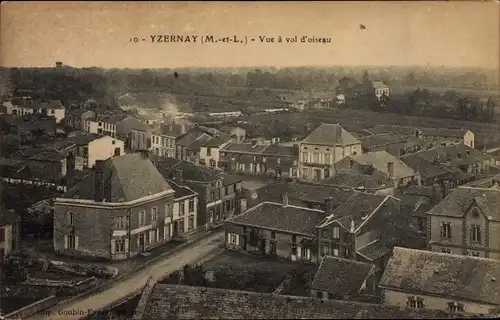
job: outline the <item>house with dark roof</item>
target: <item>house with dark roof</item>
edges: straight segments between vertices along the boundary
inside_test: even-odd
[[[175,319],[309,319],[447,319],[458,318],[458,316],[439,310],[418,310],[385,305],[333,300],[322,300],[313,298],[231,290],[214,288],[162,284],[158,283],[143,291],[141,298],[134,315],[134,319],[156,319],[160,320]],[[460,318],[472,318],[472,316],[460,314]]]
[[[348,300],[352,300],[357,298],[364,293],[370,293],[374,291],[376,287],[374,276],[375,274],[375,265],[348,259],[344,259],[332,256],[325,256],[322,259],[311,286],[311,296],[323,299]]]
[[[429,247],[431,251],[478,256],[500,260],[500,190],[494,186],[490,188],[465,187],[461,186],[452,190],[443,200],[427,212],[427,218],[429,222]]]
[[[84,178],[60,197],[54,199],[54,249],[57,253],[69,256],[84,256],[92,258],[102,258],[110,260],[122,260],[136,256],[167,241],[169,233],[166,217],[173,216],[173,204],[175,192],[155,166],[148,158],[139,153],[119,156],[103,161],[98,160],[92,173]]]
[[[382,100],[384,96],[385,97],[389,97],[390,96],[390,92],[389,87],[387,84],[382,81],[372,81],[372,86],[373,94],[378,98],[376,99]]]
[[[203,165],[212,168],[217,168],[221,169],[221,165],[220,150],[229,144],[233,140],[229,135],[225,135],[221,136],[217,135],[209,139],[203,143],[200,147],[200,152],[199,161],[200,165]]]
[[[283,203],[264,202],[225,222],[226,244],[227,249],[280,257],[294,261],[300,260],[318,263],[319,259],[316,248],[316,226],[325,216],[325,212],[321,210],[296,206],[289,204],[287,194],[283,194]]]
[[[379,285],[383,291],[385,304],[394,306],[418,309],[440,310],[450,312],[463,312],[481,315],[500,316],[500,287],[498,283],[500,276],[500,261],[496,260],[469,256],[461,254],[451,254],[395,247]]]
[[[391,249],[386,240],[387,235],[393,232],[393,226],[389,221],[396,223],[400,207],[399,199],[389,196],[369,194],[356,192],[345,202],[334,208],[331,199],[325,199],[328,215],[318,223],[318,238],[317,245],[320,256],[334,256],[374,264],[378,280],[390,255]]]
[[[91,133],[81,133],[76,135],[75,142],[76,146],[77,146],[75,155],[76,157],[75,161],[76,161],[75,167],[79,170],[83,170],[83,168],[92,168],[97,161],[101,160],[105,160],[111,157],[125,154],[124,153],[124,141],[111,137],[107,135]]]
[[[346,157],[352,155],[358,155],[362,153],[361,141],[348,132],[338,124],[327,124],[323,123],[314,130],[304,139],[300,142],[299,151],[300,149],[299,166],[299,178],[306,180],[318,180],[326,179],[333,175],[334,171],[334,164]]]
[[[418,154],[411,154],[409,155],[405,155],[399,158],[403,162],[414,170],[420,174],[421,184],[427,186],[431,186],[436,183],[445,183],[449,184],[451,188],[455,187],[456,181],[456,173],[452,170],[448,170],[444,167],[439,164],[432,161],[429,161],[422,157],[418,156]]]
[[[175,140],[181,133],[172,126],[162,125],[152,125],[142,124],[142,126],[133,127],[131,135],[131,149],[134,151],[147,150],[157,156],[166,157],[175,158],[176,146]]]
[[[94,111],[81,108],[73,108],[68,110],[67,110],[64,122],[66,126],[67,126],[76,130],[85,130],[84,126],[85,120],[90,119],[92,119],[96,117],[96,113]]]
[[[196,231],[197,227],[197,218],[196,218],[198,211],[198,193],[197,193],[189,187],[180,185],[171,180],[166,180],[175,191],[174,196],[173,209],[166,211],[172,214],[165,216],[165,239],[175,238],[176,239],[182,238]]]
[[[199,196],[198,208],[196,225],[199,227],[206,227],[218,225],[228,218],[241,212],[240,194],[241,188],[241,179],[235,179],[230,176],[225,175],[220,171],[207,167],[196,165],[191,162],[179,160],[172,158],[161,158],[156,161],[157,168],[165,178],[173,181],[178,184],[187,186],[196,192]]]
[[[363,152],[388,151],[388,152],[397,156],[416,152],[422,149],[425,145],[424,141],[415,137],[403,134],[393,133],[383,133],[381,134],[375,134],[361,137],[362,145]]]
[[[221,166],[227,172],[234,172],[253,175],[266,175],[278,177],[298,177],[298,147],[291,147],[275,145],[241,144],[243,143],[230,143],[220,150],[220,158]]]
[[[336,163],[334,167],[336,171],[345,170],[362,174],[372,174],[376,171],[383,174],[391,180],[395,189],[403,187],[412,184],[420,184],[420,178],[419,173],[414,171],[413,169],[397,158],[386,151],[376,151],[354,156],[349,156]]]
[[[394,194],[394,185],[390,178],[381,172],[374,170],[369,174],[371,172],[364,171],[367,173],[359,173],[347,170],[341,170],[332,177],[320,181],[319,184],[325,185],[329,185],[344,189],[345,188],[349,188],[365,192],[379,194]]]
[[[205,146],[212,148],[212,144],[215,143],[215,147],[220,146],[219,142],[224,144],[224,141],[230,142],[231,136],[214,128],[204,127],[206,126],[197,125],[185,133],[176,138],[176,157],[180,160],[190,161],[196,164],[200,164],[201,156],[201,150],[205,143],[209,143]],[[203,165],[210,167],[210,161],[207,166],[206,158],[212,159],[212,152],[208,157],[208,149],[206,148],[204,154],[205,164]],[[216,158],[220,157],[217,150]],[[218,160],[214,165],[218,166]],[[208,141],[214,139],[211,143]]]

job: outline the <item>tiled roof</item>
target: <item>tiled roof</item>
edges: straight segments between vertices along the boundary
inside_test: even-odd
[[[53,151],[44,151],[28,158],[28,160],[45,161],[55,162],[59,162],[63,160],[65,157],[57,152]]]
[[[222,179],[221,172],[207,167],[199,166],[187,161],[183,161],[172,158],[166,158],[158,160],[158,169],[162,174],[165,178],[170,179],[175,177],[175,170],[182,170],[182,176],[183,180],[193,181],[198,182],[207,183],[216,181]]]
[[[369,131],[375,133],[373,134],[386,133],[397,133],[402,134],[415,135],[415,131],[418,129],[416,127],[406,126],[386,125],[376,125],[376,126],[370,129],[369,130]]]
[[[312,299],[314,298],[280,295],[201,287],[160,284],[156,284],[150,294],[145,307],[141,319],[155,319],[159,320],[182,319],[299,319],[432,319],[445,319],[454,318],[449,313],[442,311],[418,310],[401,308],[392,306],[345,301]]]
[[[494,186],[494,184],[499,184],[500,186],[500,173],[496,175],[482,179],[473,181],[463,185],[464,186],[474,187],[481,188],[490,188]]]
[[[312,283],[311,289],[331,293],[337,296],[349,296],[356,295],[360,290],[363,284],[374,269],[374,265],[349,259],[344,259],[331,256],[325,256],[322,260]]]
[[[380,258],[384,256],[385,256],[391,252],[391,249],[383,244],[380,240],[377,240],[364,246],[356,250],[356,253],[360,255],[366,259],[370,261],[375,261]]]
[[[429,214],[439,216],[455,216],[462,217],[472,204],[476,202],[479,207],[486,217],[491,217],[492,220],[500,221],[500,190],[466,187],[460,187],[454,189],[440,202],[427,213]]]
[[[315,235],[316,226],[324,216],[324,212],[323,211],[289,205],[285,207],[282,203],[263,202],[244,213],[229,220],[230,223],[252,226],[275,230],[307,235]]]
[[[434,195],[434,192],[439,191],[440,191],[440,187],[435,187],[439,190],[435,190],[435,188],[431,186],[415,185],[411,185],[405,190],[404,194],[424,196],[430,198]]]
[[[424,135],[433,136],[446,137],[450,137],[463,138],[465,134],[468,130],[466,129],[459,129],[439,128],[422,128],[420,129]]]
[[[64,107],[60,100],[50,100],[50,101],[42,103],[41,103],[39,107],[42,108],[59,109],[65,108]]]
[[[388,163],[391,162],[394,164],[394,178],[397,179],[408,177],[415,175],[415,171],[410,167],[403,162],[386,151],[377,151],[375,152],[370,152],[355,156],[351,156],[342,161],[349,161],[351,159],[358,163],[362,165],[372,165],[377,170],[385,174],[389,174],[388,169]]]
[[[360,174],[348,171],[340,171],[332,177],[321,181],[322,184],[326,184],[338,186],[344,186],[354,188],[370,189],[375,190],[383,188],[388,188],[393,186],[393,182],[385,175],[375,170],[372,175]]]
[[[389,88],[388,87],[383,81],[382,81],[372,81],[372,86],[377,89]]]
[[[226,174],[224,174],[223,177],[223,185],[227,186],[228,185],[234,184],[242,181],[242,178],[236,175]]]
[[[222,145],[223,145],[231,140],[232,139],[227,137],[223,136],[225,137],[215,137],[210,139],[203,144],[204,147],[219,147]]]
[[[441,176],[449,173],[438,166],[433,164],[432,161],[429,161],[415,154],[401,156],[400,160],[419,173],[422,179],[427,179]]]
[[[304,202],[313,202],[323,204],[325,204],[325,199],[330,198],[334,203],[335,207],[344,203],[353,195],[353,191],[349,190],[341,190],[335,187],[328,187],[324,186],[314,185],[303,195],[299,198]]]
[[[273,156],[294,157],[298,157],[298,147],[293,147],[274,145],[254,145],[246,143],[230,143],[220,150],[222,151],[234,153],[251,154],[263,156]]]
[[[166,180],[167,182],[172,188],[175,192],[174,197],[176,199],[178,199],[190,196],[195,196],[198,194],[197,193],[188,187],[180,185],[176,183],[172,180]]]
[[[371,148],[378,147],[401,142],[404,142],[408,140],[408,136],[406,135],[394,133],[384,133],[380,134],[376,134],[369,136],[365,136],[361,138],[363,148]]]
[[[115,124],[125,119],[127,117],[123,115],[112,115],[114,116],[109,116],[102,119],[102,121],[106,123]]]
[[[354,222],[354,229],[358,229],[368,216],[377,209],[385,213],[389,214],[388,209],[382,204],[386,201],[398,201],[394,198],[389,196],[355,192],[350,198],[336,208],[333,212],[332,216],[327,217],[324,221],[321,222],[321,225],[327,225],[335,221],[341,224],[345,229],[350,230],[352,221]]]
[[[77,134],[75,141],[76,144],[81,146],[86,145],[95,140],[96,140],[106,136],[102,134],[92,133],[80,133],[82,134]]]
[[[347,131],[338,124],[326,124],[324,123],[319,126],[304,139],[303,138],[302,143],[306,143],[322,145],[327,145],[331,146],[336,145],[340,145],[344,146],[362,143],[360,141]]]
[[[380,286],[411,292],[441,296],[453,300],[465,299],[493,305],[500,305],[500,286],[498,282],[500,278],[500,261],[498,260],[475,257],[464,255],[458,255],[396,247],[387,265],[383,276],[380,282]]]
[[[166,181],[150,160],[144,157],[139,153],[134,153],[111,158],[101,163],[105,181],[105,195],[106,201],[111,202],[131,201],[173,189]],[[94,199],[94,175],[89,175],[76,185],[60,197],[64,198]]]

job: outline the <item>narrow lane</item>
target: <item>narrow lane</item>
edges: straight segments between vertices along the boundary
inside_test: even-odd
[[[82,313],[88,313],[89,310],[96,310],[104,307],[140,289],[145,285],[148,278],[152,276],[154,280],[158,280],[172,272],[181,268],[187,264],[193,264],[214,253],[220,249],[224,242],[224,233],[220,231],[208,237],[200,240],[162,260],[156,262],[126,279],[116,283],[111,287],[99,293],[72,302],[66,305],[56,305],[50,308],[32,316],[26,319],[46,319],[55,320],[78,319],[83,317]]]

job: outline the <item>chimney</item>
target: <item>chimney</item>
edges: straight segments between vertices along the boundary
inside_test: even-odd
[[[71,151],[66,158],[66,186],[68,189],[72,186],[73,186],[75,178],[75,155]]]
[[[287,207],[289,205],[288,200],[288,195],[285,191],[285,193],[283,193],[282,198],[283,207]]]
[[[186,132],[186,126],[185,125],[181,125],[181,134],[185,134]]]
[[[175,172],[175,179],[177,183],[178,183],[182,182],[183,178],[182,169],[176,169]]]
[[[355,230],[355,224],[354,219],[351,219],[350,231],[352,234]]]
[[[241,213],[243,213],[247,211],[247,200],[243,198],[241,199],[240,200],[240,207]]]
[[[394,177],[394,162],[388,162],[387,167],[387,171],[390,178]]]
[[[327,197],[325,200],[325,208],[326,208],[325,212],[326,216],[332,215],[335,208],[334,209],[334,205],[333,198],[331,197]]]
[[[434,205],[438,203],[442,200],[443,193],[440,189],[436,184],[433,184],[432,189],[432,204]]]
[[[339,123],[337,126],[337,142],[341,143],[339,142],[341,142],[342,129]]]
[[[94,201],[97,202],[102,202],[104,199],[104,181],[103,162],[105,161],[100,160],[96,160],[94,168]]]

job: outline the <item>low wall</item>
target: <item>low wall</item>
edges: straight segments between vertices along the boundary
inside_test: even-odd
[[[45,298],[22,308],[4,316],[6,320],[9,319],[23,319],[50,307],[56,304],[57,300],[56,296],[52,295]]]
[[[22,285],[29,286],[29,290],[51,290],[51,293],[58,296],[72,296],[88,290],[93,287],[97,284],[97,279],[94,277],[92,277],[75,283],[74,281],[59,281],[43,279],[31,278],[25,283]]]
[[[42,299],[52,295],[56,295],[56,288],[53,287],[39,286],[22,283],[21,284],[11,285],[5,285],[0,287],[0,295],[3,297],[22,297],[30,299]]]

